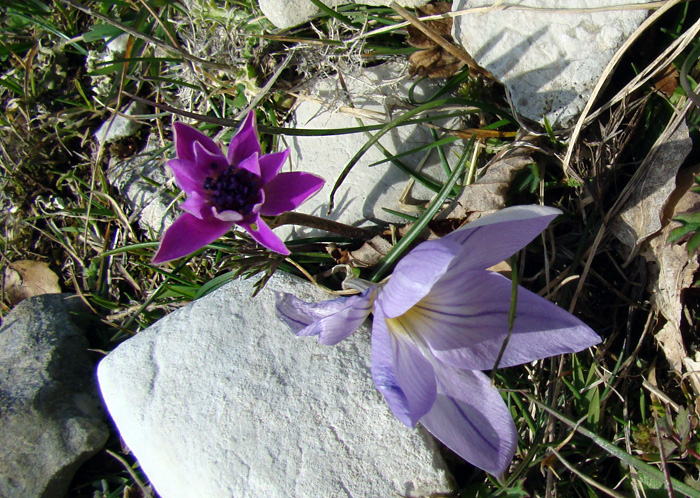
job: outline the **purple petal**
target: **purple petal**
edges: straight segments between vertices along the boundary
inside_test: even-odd
[[[307,303],[288,293],[279,293],[276,306],[279,315],[295,332],[299,336],[309,336],[318,335],[320,344],[334,345],[351,335],[365,320],[369,316],[372,306],[372,294],[375,288],[371,288],[359,295],[314,303]]]
[[[178,187],[190,196],[194,192],[198,192],[203,190],[203,181],[200,174],[197,170],[197,166],[193,161],[178,159],[171,159],[165,164],[171,169]]]
[[[238,167],[239,167],[252,173],[259,177],[261,172],[260,170],[259,157],[258,153],[253,153],[238,163]]]
[[[375,305],[372,332],[372,375],[375,386],[383,395],[387,403],[397,419],[411,428],[429,411],[435,400],[436,392],[436,383],[432,365],[401,328],[401,324],[394,320],[386,321],[381,309]]]
[[[513,206],[483,217],[443,237],[440,241],[450,241],[463,246],[462,255],[455,263],[455,270],[460,271],[475,269],[484,269],[503,261],[524,247],[546,228],[553,219],[561,213],[557,208],[538,206]]]
[[[303,172],[286,172],[279,174],[271,181],[264,186],[265,198],[265,202],[262,207],[260,213],[267,216],[275,216],[288,211],[294,210],[307,199],[320,190],[324,184],[324,180],[314,175]]]
[[[392,275],[378,298],[382,308],[387,317],[393,318],[402,315],[429,293],[434,284],[443,276],[454,259],[462,250],[461,246],[449,241],[442,239],[421,243],[407,254],[397,265]]]
[[[218,171],[222,171],[227,167],[226,158],[220,150],[212,152],[199,142],[192,143],[192,153],[194,160],[187,160],[179,158],[168,161],[167,165],[171,168],[178,186],[184,191],[189,194],[195,191],[203,191],[203,185],[206,178],[216,176]]]
[[[432,291],[405,316],[410,328],[419,332],[438,359],[455,367],[473,370],[491,370],[507,335],[512,282],[498,273],[482,270],[475,270],[470,272],[450,273],[434,285]],[[512,335],[498,367],[504,367],[522,364],[535,360],[561,354],[577,352],[600,342],[600,337],[574,316],[550,302],[519,286],[516,314]]]
[[[262,184],[265,185],[275,177],[289,156],[289,151],[287,148],[286,150],[274,153],[262,155],[259,159],[261,173],[260,174],[262,180]]]
[[[251,111],[245,118],[243,123],[229,145],[228,152],[228,164],[235,166],[255,153],[259,155],[262,153],[258,139],[255,119],[255,112]]]
[[[213,155],[223,155],[220,149],[213,140],[196,129],[179,121],[173,124],[175,145],[178,159],[194,162],[196,161],[195,144],[199,144]]]
[[[515,453],[517,442],[517,432],[510,413],[497,389],[491,386],[490,379],[483,372],[453,369],[444,367],[436,370],[438,381],[438,394],[432,408],[420,421],[425,428],[453,451],[472,464],[498,477],[506,471]]]
[[[208,203],[206,198],[201,195],[198,191],[194,191],[189,194],[189,196],[179,207],[184,211],[191,214],[198,219],[203,220],[207,216],[212,214],[212,208]]]
[[[185,212],[168,228],[163,236],[159,247],[153,259],[153,263],[161,263],[182,257],[192,253],[221,237],[231,228],[232,224],[208,217],[201,221],[189,213]]]
[[[262,219],[258,217],[254,222],[243,223],[243,222],[237,224],[245,229],[256,242],[265,247],[275,252],[285,255],[291,254],[282,241]]]

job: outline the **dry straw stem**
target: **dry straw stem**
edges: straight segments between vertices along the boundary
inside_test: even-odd
[[[694,104],[689,99],[685,104],[682,109],[676,111],[674,117],[668,124],[665,129],[623,190],[617,198],[615,202],[606,215],[600,227],[593,243],[587,253],[588,255],[576,289],[570,304],[569,311],[573,313],[579,296],[582,291],[591,267],[592,262],[596,255],[610,222],[621,210],[629,198],[637,184],[642,181],[647,177],[648,169],[652,165],[661,145],[667,142],[669,138],[684,121],[686,115]],[[634,254],[632,254],[625,263],[625,265],[631,261]]]
[[[628,200],[637,184],[647,177],[648,170],[658,152],[660,144],[665,144],[684,120],[687,114],[693,106],[693,101],[687,100],[681,109],[677,110],[674,116],[634,174],[604,218],[591,248],[583,271],[569,309],[573,311],[588,274],[592,261],[596,254],[605,232],[610,222],[620,211]],[[590,111],[596,95],[602,88],[605,81],[605,74],[590,99],[572,135],[566,157],[563,164],[566,174],[569,170],[569,163],[575,143],[583,127],[586,110]],[[686,38],[688,44],[693,39],[686,37],[690,32],[694,38],[700,28],[700,20],[681,37],[676,41]],[[673,0],[669,5],[677,3],[684,0]],[[625,265],[629,263],[633,255],[631,255]],[[639,30],[634,34],[638,37]]]
[[[578,8],[551,8],[527,6],[502,2],[497,0],[495,4],[490,6],[469,8],[445,13],[425,16],[416,19],[420,21],[427,21],[458,17],[471,14],[481,14],[496,10],[502,10],[525,11],[547,13],[576,14],[617,11],[638,10],[653,10],[662,8],[670,0],[649,2],[636,4],[615,5],[602,7]],[[370,37],[403,28],[413,24],[409,20],[395,25],[388,26],[357,35],[352,41]]]
[[[681,36],[672,43],[663,53],[635,78],[612,99],[593,114],[590,112],[598,97],[602,92],[617,66],[624,55],[643,33],[671,8],[686,0],[670,0],[666,2],[654,2],[664,4],[658,11],[644,21],[632,35],[617,51],[599,79],[571,134],[567,151],[562,165],[565,173],[570,174],[570,164],[574,149],[580,135],[585,125],[610,106],[626,97],[667,66],[693,41],[700,30],[700,19]]]
[[[373,121],[385,123],[390,119],[387,113],[383,112],[366,109],[360,109],[350,106],[342,105],[333,109],[333,112],[350,115],[357,118],[374,120]],[[295,92],[288,92],[288,94],[298,100],[309,102],[322,106],[327,107],[328,103],[327,101],[315,96],[303,94]]]
[[[415,27],[446,51],[469,66],[471,76],[482,75],[492,79],[494,77],[487,71],[479,66],[476,62],[470,55],[460,48],[449,42],[433,29],[404,8],[400,6],[394,1],[389,6]]]
[[[272,76],[268,80],[262,89],[261,89],[244,109],[238,113],[236,119],[241,119],[257,106],[268,93],[279,78],[284,70],[288,67],[294,55],[294,51],[291,51],[284,60],[278,64]]]
[[[664,474],[665,480],[665,485],[669,498],[674,498],[675,496],[672,485],[670,473],[668,467],[668,463],[663,441],[658,446],[660,458],[661,467]],[[653,414],[655,431],[657,435],[661,435],[660,429],[658,421],[658,415],[654,410]]]

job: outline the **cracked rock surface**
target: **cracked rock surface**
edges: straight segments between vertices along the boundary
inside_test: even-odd
[[[451,491],[451,479],[433,439],[420,429],[409,429],[395,419],[373,384],[370,373],[370,344],[366,326],[335,347],[319,345],[315,338],[297,338],[275,317],[275,291],[293,292],[302,299],[317,300],[329,298],[310,284],[278,273],[254,299],[251,280],[235,281],[173,313],[119,346],[100,363],[98,373],[101,391],[118,429],[162,498],[202,496],[234,496],[238,498],[341,497],[425,496]]]
[[[491,0],[454,0],[452,10],[479,9],[456,17],[453,26],[453,36],[475,59],[477,63],[489,71],[510,90],[515,109],[525,117],[542,123],[544,115],[555,128],[569,127],[582,110],[604,70],[616,51],[640,25],[648,15],[648,10],[611,10],[595,12],[589,10],[619,5],[643,4],[645,0],[519,0],[514,8],[502,9]]]

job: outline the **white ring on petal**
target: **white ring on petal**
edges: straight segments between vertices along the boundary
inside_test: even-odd
[[[232,222],[233,223],[241,221],[244,219],[244,216],[237,212],[231,210],[227,210],[220,212],[217,211],[216,207],[212,207],[212,212],[214,217],[222,221]]]

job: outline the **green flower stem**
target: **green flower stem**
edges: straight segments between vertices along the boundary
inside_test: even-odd
[[[275,217],[265,218],[271,228],[273,228],[284,225],[297,225],[317,229],[355,239],[368,240],[375,236],[375,232],[365,229],[348,225],[312,215],[290,211]]]
[[[502,359],[503,355],[511,337],[516,316],[519,278],[518,272],[517,259],[515,255],[510,258],[511,270],[512,289],[511,294],[511,301],[509,313],[509,326],[508,333],[502,344],[494,365],[492,369],[491,379],[493,384],[495,380],[495,375]]]

